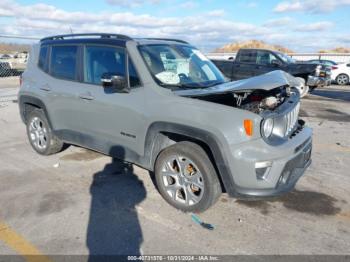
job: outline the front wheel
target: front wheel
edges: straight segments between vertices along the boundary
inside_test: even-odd
[[[349,76],[346,74],[341,74],[337,76],[336,81],[338,85],[347,85],[349,82]]]
[[[201,212],[207,209],[215,203],[221,194],[221,186],[217,174],[213,165],[207,154],[199,145],[189,142],[179,142],[162,151],[156,160],[155,169],[155,176],[158,189],[165,200],[172,206],[185,212]]]

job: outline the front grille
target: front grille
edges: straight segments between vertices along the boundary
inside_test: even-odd
[[[299,112],[300,108],[300,101],[293,109],[292,111],[288,112],[285,116],[285,124],[286,122],[285,134],[283,135],[288,136],[293,132],[297,125]]]

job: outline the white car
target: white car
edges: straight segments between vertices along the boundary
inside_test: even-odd
[[[332,80],[336,82],[339,85],[345,85],[349,84],[350,76],[350,62],[348,63],[340,64],[332,66],[331,71],[331,76]]]

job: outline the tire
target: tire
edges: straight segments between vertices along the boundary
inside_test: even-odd
[[[336,81],[338,85],[345,85],[349,84],[349,76],[346,74],[341,74],[336,77]]]
[[[60,140],[53,134],[51,129],[48,123],[47,118],[43,110],[39,109],[34,109],[29,115],[27,121],[27,133],[28,139],[33,149],[38,153],[42,155],[49,155],[57,153],[61,151],[64,147],[64,143]]]
[[[160,153],[155,164],[155,174],[156,182],[159,192],[168,203],[176,208],[185,212],[202,212],[216,203],[222,192],[220,183],[215,169],[211,161],[205,151],[198,145],[191,142],[179,142],[167,148]]]

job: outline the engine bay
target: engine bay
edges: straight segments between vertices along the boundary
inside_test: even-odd
[[[216,103],[246,110],[259,114],[267,110],[273,111],[280,105],[284,102],[286,98],[290,96],[291,91],[289,86],[283,86],[281,87],[266,91],[267,90],[254,90],[248,91],[232,92],[217,94],[211,94],[204,96],[192,97],[194,98],[210,102]]]

